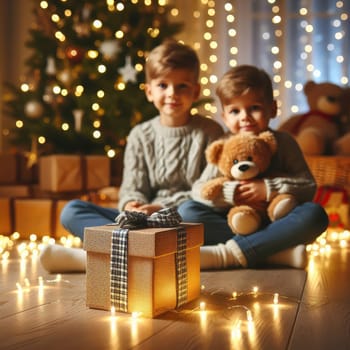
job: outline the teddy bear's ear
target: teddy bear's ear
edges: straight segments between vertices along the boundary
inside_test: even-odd
[[[272,154],[274,154],[277,150],[277,142],[273,133],[269,131],[266,131],[259,134],[259,138],[266,142],[268,145]]]
[[[208,163],[217,164],[218,164],[220,158],[222,153],[223,148],[225,141],[221,139],[213,142],[208,146],[205,152],[207,161]]]
[[[304,84],[303,90],[306,96],[307,95],[308,95],[313,88],[318,84],[311,80],[310,80],[308,81]]]

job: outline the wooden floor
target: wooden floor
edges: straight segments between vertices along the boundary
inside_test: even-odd
[[[235,270],[214,272],[202,272],[201,279],[203,290],[200,298],[180,310],[168,312],[155,319],[133,318],[129,315],[119,313],[112,315],[108,312],[86,308],[85,302],[85,274],[48,275],[41,267],[36,259],[21,260],[13,258],[0,263],[0,349],[135,349],[139,350],[178,349],[248,349],[337,350],[350,349],[350,248],[339,248],[336,243],[331,251],[311,258],[306,271],[290,269]],[[199,308],[199,302],[205,302],[205,311]],[[273,302],[275,293],[278,293],[278,305]],[[43,285],[39,287],[39,277],[43,278]]]

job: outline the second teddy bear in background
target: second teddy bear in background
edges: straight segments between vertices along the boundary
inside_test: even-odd
[[[334,144],[341,134],[340,126],[340,122],[343,111],[343,100],[345,90],[339,86],[335,84],[327,82],[321,83],[317,83],[313,81],[307,81],[304,86],[304,91],[309,107],[309,111],[303,114],[295,115],[291,117],[280,126],[279,129],[291,133],[296,139],[300,147],[305,155],[322,155],[334,153]]]

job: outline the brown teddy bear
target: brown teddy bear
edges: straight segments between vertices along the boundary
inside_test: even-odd
[[[344,104],[343,106],[344,108],[342,116],[340,120],[340,135],[333,145],[333,152],[335,155],[346,156],[350,156],[350,88],[346,87],[344,90],[344,96],[343,100]]]
[[[317,83],[313,81],[307,81],[304,86],[304,91],[309,107],[309,111],[303,114],[295,115],[291,117],[279,127],[279,129],[291,133],[296,139],[301,149],[305,155],[321,155],[333,153],[333,145],[340,135],[339,122],[342,114],[344,89],[337,85],[329,82]]]
[[[240,180],[246,180],[265,175],[271,161],[273,155],[277,149],[277,144],[274,135],[269,131],[265,131],[256,136],[248,134],[237,135],[233,135],[226,139],[222,139],[215,141],[209,145],[206,151],[206,156],[208,163],[216,164],[222,175],[209,181],[203,185],[201,193],[204,199],[212,200],[222,195],[225,181],[234,181],[238,187]],[[293,195],[287,194],[278,194],[270,203],[266,203],[266,210],[262,211],[254,208],[248,205],[235,205],[230,209],[227,217],[229,226],[235,234],[246,235],[255,232],[261,225],[267,214],[272,222],[285,215],[296,206],[296,201]]]

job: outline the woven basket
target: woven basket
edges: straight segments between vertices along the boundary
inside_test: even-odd
[[[346,189],[350,196],[350,157],[340,156],[307,156],[305,158],[315,179],[318,186],[327,186],[325,185],[341,187]]]

